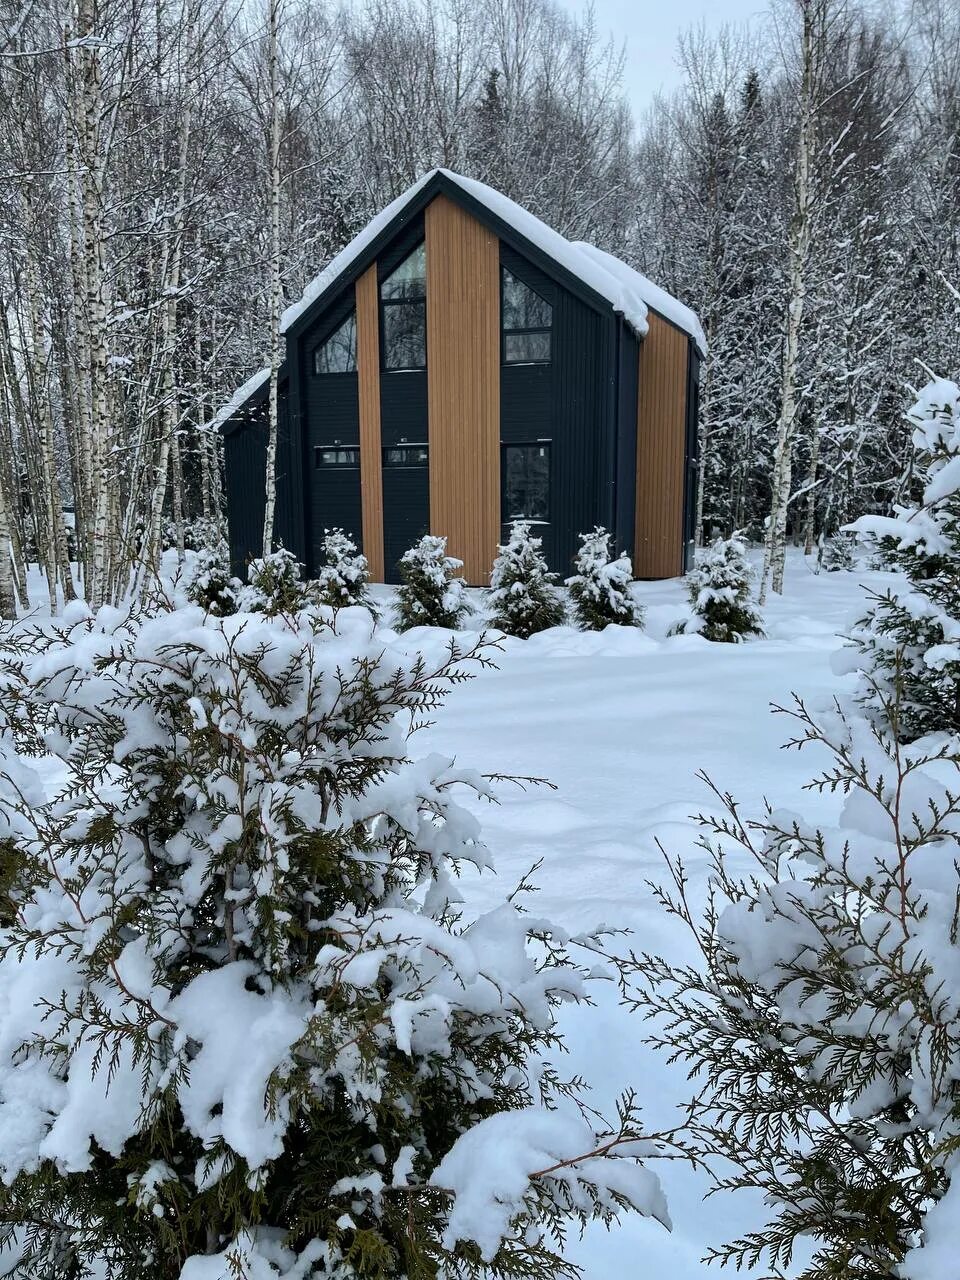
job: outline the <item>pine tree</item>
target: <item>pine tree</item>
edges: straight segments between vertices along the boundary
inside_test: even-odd
[[[629,590],[633,577],[632,566],[629,556],[625,553],[614,559],[610,550],[610,535],[602,527],[596,527],[593,532],[579,535],[581,544],[575,562],[576,574],[566,580],[566,584],[574,603],[575,617],[583,630],[601,630],[611,624],[642,627],[644,612],[639,602],[633,599]]]
[[[532,936],[512,895],[478,919],[462,920],[454,881],[460,866],[490,867],[476,818],[453,797],[465,789],[492,798],[491,783],[437,754],[413,758],[408,734],[473,667],[490,663],[482,641],[430,663],[420,655],[388,651],[365,610],[252,613],[218,619],[191,606],[146,617],[92,615],[72,604],[62,625],[25,628],[8,651],[0,714],[22,731],[0,737],[0,816],[4,838],[0,904],[0,1241],[6,1273],[20,1280],[67,1280],[93,1273],[111,1280],[280,1280],[428,1280],[431,1276],[562,1278],[576,1271],[549,1247],[568,1223],[613,1219],[627,1207],[666,1218],[629,1096],[608,1128],[550,1064],[560,1044],[556,1008],[585,994],[589,974],[560,934],[540,919]],[[34,772],[37,755],[56,752],[61,776]],[[603,937],[577,942],[591,970]]]
[[[938,378],[923,389],[909,414],[915,428],[916,469],[923,481],[923,497],[913,505],[897,507],[895,517],[862,517],[851,528],[882,545],[888,561],[905,572],[907,584],[873,596],[871,608],[852,633],[853,648],[848,664],[863,671],[861,698],[874,713],[882,714],[896,689],[897,735],[906,742],[933,731],[960,732],[960,457],[960,386]]]
[[[420,625],[457,629],[470,611],[465,582],[458,574],[464,565],[461,561],[446,554],[446,537],[425,534],[414,547],[404,553],[400,561],[401,583],[396,592],[396,609],[398,630],[405,630]]]
[[[369,579],[369,570],[366,558],[358,552],[357,546],[342,529],[325,530],[322,546],[322,563],[316,579],[316,590],[318,601],[331,607],[362,605],[370,606],[367,590]]]
[[[705,638],[712,641],[737,643],[752,635],[759,636],[763,634],[761,618],[750,602],[753,575],[744,544],[736,535],[728,539],[716,541],[699,556],[695,567],[687,576],[687,592],[695,613],[694,627]]]
[[[519,520],[512,523],[509,543],[500,546],[493,566],[487,599],[492,611],[492,625],[509,635],[525,639],[548,628],[561,625],[567,620],[567,610],[563,597],[556,585],[557,576],[549,571],[541,550],[542,540],[531,535],[529,522]]]

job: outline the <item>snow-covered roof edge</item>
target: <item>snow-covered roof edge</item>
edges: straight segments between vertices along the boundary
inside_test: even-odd
[[[268,366],[253,374],[244,384],[235,391],[230,400],[226,402],[206,425],[205,429],[211,431],[218,430],[224,426],[242,406],[248,398],[268,380],[270,375],[270,367]]]
[[[701,324],[693,311],[618,258],[583,242],[572,242],[506,196],[483,183],[446,169],[433,169],[388,205],[308,284],[300,300],[286,309],[281,318],[281,332],[288,330],[337,278],[353,265],[392,222],[439,173],[611,304],[641,337],[648,331],[647,312],[649,307],[691,336],[702,356],[706,355],[706,340]]]

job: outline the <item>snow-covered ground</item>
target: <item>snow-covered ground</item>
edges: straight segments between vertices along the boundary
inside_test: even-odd
[[[557,629],[525,642],[507,641],[498,668],[458,688],[417,745],[457,754],[462,762],[483,770],[548,777],[557,790],[505,791],[501,806],[481,812],[500,877],[471,878],[463,888],[471,910],[485,909],[542,856],[536,911],[575,929],[602,922],[632,929],[634,946],[675,959],[686,958],[689,945],[681,929],[655,907],[646,881],[663,876],[663,862],[655,841],[686,857],[695,890],[703,884],[704,857],[693,847],[698,831],[690,816],[709,804],[708,792],[694,775],[701,769],[740,799],[746,813],[759,812],[764,798],[813,816],[829,812],[830,800],[800,791],[816,765],[814,755],[780,749],[790,725],[768,709],[796,692],[815,705],[842,687],[829,664],[845,625],[863,601],[865,585],[881,590],[891,576],[872,573],[812,574],[799,554],[788,565],[787,596],[772,601],[765,612],[768,637],[740,646],[711,644],[696,636],[667,637],[666,632],[687,611],[680,581],[636,586],[648,610],[644,634],[616,627],[597,635]],[[626,1280],[639,1275],[686,1280],[705,1274],[700,1261],[707,1247],[757,1224],[764,1208],[745,1193],[702,1200],[707,1181],[676,1162],[659,1166],[673,1218],[672,1235],[652,1220],[629,1219],[612,1233],[597,1227],[568,1248],[590,1280]],[[684,1074],[642,1043],[649,1025],[620,1008],[612,989],[596,1009],[577,1009],[567,1016],[568,1072],[581,1072],[594,1084],[598,1100],[609,1104],[625,1086],[635,1087],[653,1129],[672,1123],[675,1103],[688,1095]],[[449,633],[420,631],[407,634],[425,645],[442,644]]]

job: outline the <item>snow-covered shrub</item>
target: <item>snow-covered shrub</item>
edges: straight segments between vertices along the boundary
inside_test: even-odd
[[[827,572],[838,572],[852,570],[855,566],[856,537],[846,530],[839,530],[824,544],[821,560],[822,568]]]
[[[296,611],[314,598],[303,580],[299,562],[294,554],[286,549],[280,548],[267,556],[251,560],[247,569],[248,582],[238,591],[237,606],[241,611],[273,614]]]
[[[907,584],[873,595],[871,607],[851,636],[856,652],[848,654],[849,664],[865,670],[862,695],[865,704],[881,715],[899,681],[897,734],[906,741],[931,731],[960,732],[960,386],[938,378],[924,388],[909,415],[915,426],[913,441],[924,487],[921,500],[912,506],[898,508],[894,517],[865,516],[851,527],[869,539],[884,540],[895,563],[906,574]]]
[[[369,605],[367,594],[369,579],[368,563],[351,538],[341,529],[325,530],[322,545],[322,561],[315,583],[316,594],[320,603],[336,608],[353,605]]]
[[[39,774],[8,736],[0,738],[0,837],[7,851],[0,944],[0,1233],[23,1232],[17,1280],[69,1280],[92,1272],[109,1280],[361,1280],[446,1276],[568,1276],[575,1269],[550,1251],[565,1223],[614,1218],[624,1207],[666,1218],[629,1097],[608,1128],[555,1071],[558,1005],[582,999],[589,978],[562,933],[521,913],[510,896],[476,919],[462,915],[454,880],[460,865],[490,866],[477,820],[456,795],[492,795],[487,780],[439,755],[413,756],[409,733],[485,652],[452,646],[443,661],[386,650],[364,608],[216,617],[190,606],[140,620],[106,609],[95,621],[71,604],[62,625],[32,632],[6,660],[0,703],[59,764]],[[592,971],[602,938],[577,941]]]
[[[581,628],[585,630],[601,630],[611,624],[642,627],[644,614],[642,606],[630,596],[630,585],[633,579],[632,565],[629,556],[624,553],[615,559],[611,557],[610,536],[604,528],[596,527],[593,532],[580,535],[580,546],[575,562],[576,574],[568,579],[566,583],[574,603],[574,613]]]
[[[199,516],[184,522],[182,534],[184,550],[189,551],[199,551],[206,548],[215,548],[224,542],[224,523],[222,519]],[[164,524],[161,536],[161,551],[177,548],[177,529],[174,521],[168,521]]]
[[[243,584],[230,573],[229,548],[222,541],[219,545],[205,546],[196,551],[187,554],[180,577],[180,582],[189,601],[223,617],[236,609],[238,595],[243,589]]]
[[[542,540],[531,535],[529,522],[520,520],[513,522],[508,543],[498,548],[498,554],[493,566],[487,599],[492,613],[492,625],[507,634],[524,639],[551,627],[561,625],[566,621],[567,610],[563,595],[556,585],[557,577],[549,571],[541,550]]]
[[[401,583],[396,592],[397,629],[403,630],[422,625],[454,629],[459,627],[470,610],[465,583],[460,574],[464,562],[446,554],[446,537],[427,534],[402,556],[400,562]]]
[[[687,575],[686,586],[695,617],[692,623],[681,629],[696,630],[708,640],[720,642],[739,642],[752,635],[763,635],[762,619],[752,605],[750,595],[754,578],[744,543],[735,535],[729,539],[717,540],[699,555],[694,569]]]
[[[710,874],[705,914],[694,907],[682,862],[671,860],[672,887],[654,887],[661,902],[696,937],[703,959],[678,967],[650,954],[637,957],[638,1006],[657,1023],[654,1042],[696,1075],[699,1088],[677,1143],[711,1167],[718,1191],[747,1188],[761,1192],[770,1221],[711,1254],[715,1260],[818,1280],[863,1276],[864,1280],[944,1280],[955,1275],[960,1248],[960,944],[958,939],[960,800],[960,758],[955,747],[899,746],[888,726],[896,721],[896,707],[887,707],[887,725],[871,724],[859,713],[815,717],[799,702],[788,712],[799,726],[792,745],[811,743],[830,754],[812,788],[845,797],[836,825],[815,827],[801,815],[771,811],[751,822],[731,797],[714,790],[721,815],[700,818]],[[813,1245],[812,1261],[791,1260],[795,1247],[805,1255]]]

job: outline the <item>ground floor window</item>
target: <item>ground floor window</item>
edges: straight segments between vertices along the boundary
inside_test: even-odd
[[[345,448],[338,445],[314,446],[315,467],[359,467],[359,448]]]
[[[550,521],[550,441],[538,441],[530,444],[510,444],[502,446],[502,509],[504,522],[520,519],[543,522]]]
[[[384,448],[383,454],[383,465],[387,467],[424,467],[428,465],[428,446],[420,444],[413,445],[406,444],[398,446]]]

